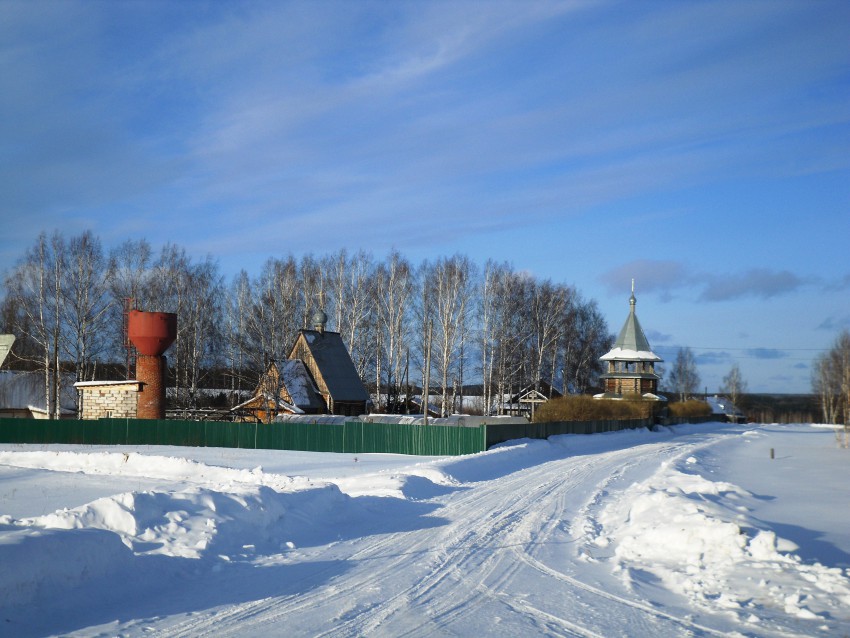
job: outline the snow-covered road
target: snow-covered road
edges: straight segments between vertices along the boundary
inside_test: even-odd
[[[0,587],[9,594],[0,621],[10,635],[329,636],[727,636],[843,635],[850,627],[850,541],[846,515],[834,514],[835,504],[850,502],[850,464],[827,430],[801,426],[794,429],[708,424],[667,429],[517,442],[477,455],[444,459],[386,456],[306,455],[302,453],[195,450],[160,448],[138,452],[101,448],[72,453],[71,448],[0,447],[0,493],[5,500],[25,482],[52,493],[51,505],[62,500],[62,477],[74,472],[66,500],[77,507],[46,514],[22,514],[27,505],[12,498],[16,514],[0,517]],[[833,492],[822,497],[826,524],[799,525],[793,502],[778,508],[790,468],[797,467],[796,487],[812,464],[835,466]],[[751,492],[746,465],[760,474],[782,471],[774,494]],[[755,461],[800,433],[792,451],[769,466]],[[801,543],[816,535],[821,541],[819,560],[801,559]],[[773,528],[800,531],[795,539],[781,536],[757,515],[770,502]],[[85,497],[100,496],[81,505],[73,499],[86,479],[94,482]],[[116,480],[113,491],[103,481],[104,475]],[[738,485],[723,480],[734,473]]]

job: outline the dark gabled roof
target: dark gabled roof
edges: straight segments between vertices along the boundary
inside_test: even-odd
[[[298,340],[302,339],[309,350],[318,368],[332,398],[336,402],[351,402],[368,401],[370,396],[358,374],[355,366],[339,333],[327,331],[321,331],[301,329]],[[290,357],[294,354],[298,342],[297,340]]]

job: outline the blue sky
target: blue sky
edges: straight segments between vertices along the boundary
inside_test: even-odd
[[[91,228],[109,248],[129,238],[178,243],[195,256],[215,255],[228,277],[242,267],[254,275],[269,256],[365,249],[380,257],[395,247],[414,262],[461,252],[482,265],[491,256],[542,278],[573,284],[598,303],[615,334],[627,316],[630,279],[636,278],[637,312],[655,350],[670,361],[680,345],[694,349],[704,385],[713,392],[736,361],[752,391],[808,392],[811,360],[850,325],[850,7],[846,0],[717,2],[325,2],[0,1],[0,271],[10,267],[42,230],[73,234]]]

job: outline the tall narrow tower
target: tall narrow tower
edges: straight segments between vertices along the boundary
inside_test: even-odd
[[[137,419],[165,419],[165,376],[166,358],[162,355],[174,341],[177,333],[176,313],[156,313],[131,310],[128,316],[128,336],[138,352],[136,364],[136,378],[143,383],[138,398]]]
[[[653,352],[635,313],[636,299],[634,292],[634,280],[632,280],[632,293],[629,300],[630,310],[627,318],[612,349],[599,359],[607,364],[607,371],[601,376],[605,385],[605,392],[598,398],[621,398],[629,395],[633,397],[658,400],[657,389],[659,378],[655,371],[655,364],[663,360]]]

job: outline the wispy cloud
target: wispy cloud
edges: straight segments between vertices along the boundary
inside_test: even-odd
[[[599,276],[599,281],[608,288],[609,292],[621,292],[629,289],[631,280],[635,280],[637,291],[658,294],[663,298],[668,297],[672,291],[691,285],[693,277],[683,263],[672,260],[656,260],[642,259],[627,263],[606,272]]]
[[[798,290],[806,283],[804,279],[786,270],[780,271],[771,270],[766,268],[756,268],[743,273],[728,275],[703,274],[697,278],[705,285],[700,297],[706,301],[727,301],[747,297],[753,297],[766,299]]]
[[[659,332],[659,331],[651,329],[646,329],[645,333],[651,344],[665,344],[671,341],[672,335]]]
[[[823,320],[817,327],[818,330],[824,330],[832,332],[838,331],[844,329],[850,328],[850,314],[847,315],[839,316],[832,315]]]
[[[696,364],[701,366],[728,365],[734,360],[732,356],[729,352],[722,351],[718,352],[702,352],[695,355]]]
[[[754,348],[745,350],[747,356],[759,359],[772,360],[782,359],[787,357],[788,353],[782,350],[771,348]]]
[[[816,277],[804,277],[785,270],[778,271],[766,268],[754,268],[740,273],[711,273],[694,271],[683,262],[672,260],[642,260],[633,261],[614,268],[602,274],[598,279],[612,292],[621,292],[632,277],[638,281],[641,290],[659,295],[662,300],[670,300],[676,292],[695,292],[699,301],[718,302],[747,298],[766,299],[792,293],[818,281]]]

